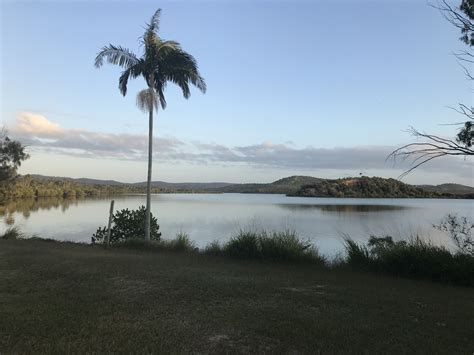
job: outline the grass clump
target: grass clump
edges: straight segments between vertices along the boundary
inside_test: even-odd
[[[384,272],[400,276],[415,278],[423,278],[432,280],[458,284],[468,286],[474,286],[474,257],[460,253],[453,253],[443,247],[436,246],[429,242],[416,237],[406,241],[400,241],[394,242],[392,238],[388,236],[383,238],[371,236],[367,245],[361,245],[346,237],[345,244],[348,264],[366,268],[371,270]]]
[[[162,241],[162,245],[164,249],[175,251],[181,251],[181,252],[185,251],[189,252],[190,251],[195,251],[196,247],[195,243],[191,240],[188,234],[184,232],[177,233],[175,239],[170,240],[166,241]]]
[[[225,244],[223,248],[223,252],[227,255],[231,257],[245,259],[252,259],[261,258],[261,252],[259,242],[259,236],[258,232],[250,231],[246,231],[240,230],[238,234],[234,236]]]
[[[215,240],[210,243],[204,248],[203,252],[208,255],[212,255],[217,256],[222,254],[222,248],[221,243],[217,240]]]
[[[22,234],[20,230],[18,227],[14,226],[13,227],[9,227],[0,238],[3,239],[7,239],[14,240],[19,239],[24,237],[23,232]]]
[[[231,257],[243,259],[258,259],[278,261],[314,262],[324,264],[325,260],[311,244],[301,238],[293,231],[287,230],[282,232],[252,231],[247,231],[241,230],[238,234],[231,238],[222,248],[222,253]]]

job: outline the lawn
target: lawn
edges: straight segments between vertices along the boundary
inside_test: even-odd
[[[235,260],[197,254],[137,251],[124,249],[110,250],[77,244],[16,240],[0,240],[0,353],[115,352],[233,352],[336,353],[457,353],[472,354],[474,350],[474,289],[398,278],[351,270],[330,270],[314,265],[282,264]]]

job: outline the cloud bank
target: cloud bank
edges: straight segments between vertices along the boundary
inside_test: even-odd
[[[290,142],[279,144],[268,142],[252,145],[232,147],[220,144],[196,142],[186,142],[174,137],[155,137],[154,142],[154,158],[159,161],[180,162],[199,164],[235,165],[244,164],[253,166],[301,170],[321,169],[336,170],[371,170],[406,169],[407,165],[394,164],[384,160],[395,147],[385,146],[367,146],[332,148],[296,147]],[[11,135],[31,147],[47,151],[84,157],[132,160],[146,160],[148,139],[147,135],[102,133],[79,129],[68,129],[48,120],[45,116],[29,112],[23,112],[18,115],[16,122],[7,128]],[[429,172],[449,172],[456,176],[473,177],[473,163],[469,160],[447,158],[434,161],[419,168]]]

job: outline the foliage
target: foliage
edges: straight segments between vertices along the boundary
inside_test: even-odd
[[[301,188],[295,195],[300,196],[323,197],[343,197],[366,198],[398,198],[431,197],[452,196],[449,194],[442,194],[425,190],[421,188],[406,184],[394,179],[387,179],[376,177],[369,177],[363,176],[355,178],[347,178],[332,180],[322,180],[318,183],[309,185],[302,186]]]
[[[400,241],[394,242],[392,238],[388,236],[383,238],[379,238],[371,236],[367,246],[361,245],[347,237],[345,243],[347,255],[347,264],[353,265],[376,271],[384,272],[400,276],[431,279],[432,280],[459,284],[469,286],[474,286],[474,257],[464,254],[458,253],[454,254],[443,247],[435,246],[428,242],[424,241],[417,237],[413,238],[408,241]]]
[[[128,239],[139,239],[144,238],[145,232],[145,207],[141,206],[136,210],[123,209],[114,213],[112,220],[113,225],[111,229],[110,242],[112,244],[119,243]],[[159,226],[155,217],[151,216],[150,229],[150,234],[151,240],[159,240],[161,236],[159,230]],[[92,237],[92,243],[102,243],[105,241],[107,234],[107,227],[99,227],[95,234]]]
[[[25,148],[20,142],[12,140],[8,137],[5,129],[0,130],[0,182],[4,182],[13,178],[16,174],[18,167],[20,167],[22,162],[23,161],[29,158],[29,154],[25,153]]]
[[[66,178],[52,178],[44,179],[36,178],[30,175],[19,176],[5,184],[0,184],[0,199],[5,200],[23,198],[56,197],[57,198],[76,198],[100,196],[107,196],[119,194],[134,193],[142,193],[145,191],[144,187],[124,184],[122,185],[111,185],[97,184],[79,183]],[[158,189],[154,189],[155,192],[162,192]]]
[[[440,6],[436,6],[442,13],[445,18],[452,24],[459,29],[462,35],[459,39],[470,47],[474,46],[474,0],[461,0],[460,6],[456,7],[451,5],[445,0],[441,0]]]
[[[448,216],[444,218],[440,224],[433,226],[439,230],[448,233],[451,238],[457,247],[460,253],[470,255],[474,257],[474,223],[470,222],[467,217],[459,217],[456,215],[449,214]]]
[[[324,264],[324,260],[310,243],[302,239],[293,231],[288,230],[283,232],[251,231],[246,231],[242,230],[222,247],[222,252],[226,255],[236,258],[245,259],[262,259],[278,261],[303,261]],[[214,246],[211,250],[216,254],[217,246]]]

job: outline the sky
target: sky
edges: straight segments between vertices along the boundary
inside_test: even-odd
[[[86,177],[133,182],[146,180],[147,118],[135,105],[136,93],[146,86],[141,78],[131,82],[126,98],[119,93],[117,81],[122,69],[108,64],[96,70],[93,60],[101,47],[110,43],[127,47],[139,55],[143,51],[138,42],[147,22],[158,7],[162,9],[160,33],[163,38],[176,40],[196,58],[208,88],[206,95],[194,90],[187,101],[173,85],[167,87],[167,109],[157,113],[154,130],[154,180],[181,181],[269,182],[291,175],[308,175],[330,178],[365,175],[397,178],[409,165],[385,160],[393,149],[415,140],[407,131],[409,127],[445,137],[455,137],[458,126],[446,125],[463,119],[450,108],[460,103],[472,104],[473,89],[452,53],[464,49],[458,31],[424,0],[252,1],[41,1],[1,0],[1,86],[0,115],[11,136],[25,143],[32,158],[23,163],[20,172],[57,176]],[[404,181],[415,184],[453,182],[473,185],[473,160],[443,157],[412,172]]]

